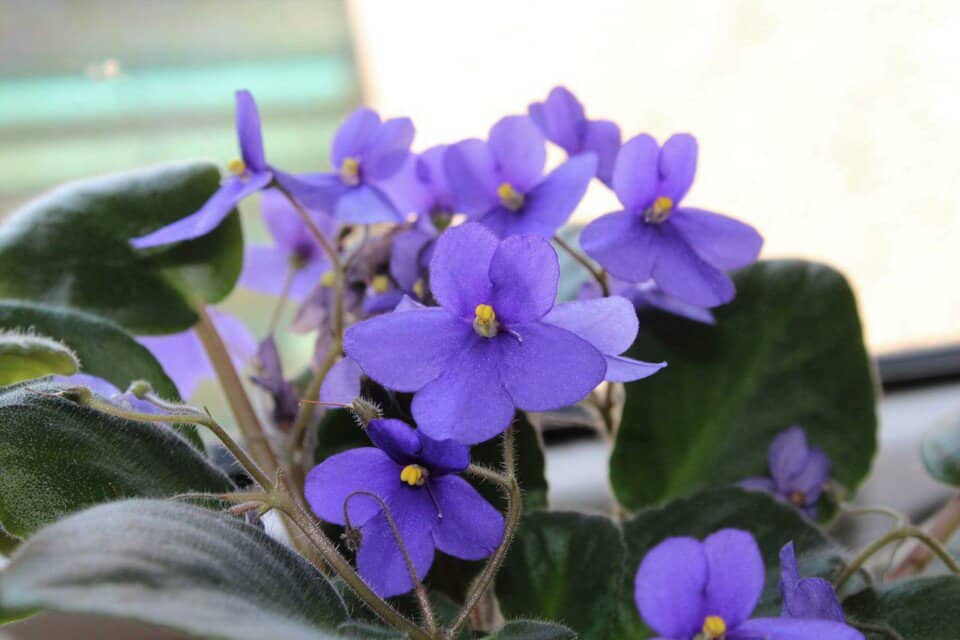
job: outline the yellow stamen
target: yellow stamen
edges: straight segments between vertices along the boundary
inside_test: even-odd
[[[702,630],[705,640],[716,640],[722,638],[727,630],[726,624],[722,617],[710,615],[706,617],[703,624]]]
[[[520,193],[508,182],[503,182],[497,189],[497,194],[501,201],[504,207],[512,211],[517,211],[524,205],[524,195]]]
[[[425,281],[421,278],[416,281],[413,286],[413,291],[416,296],[421,300],[423,300],[425,296]]]
[[[647,222],[656,223],[660,223],[666,220],[672,212],[674,204],[673,200],[666,196],[658,196],[651,207],[645,213],[645,218]]]
[[[499,323],[496,319],[496,314],[492,306],[485,304],[478,304],[475,309],[475,317],[473,323],[473,327],[478,335],[488,338],[491,338],[497,335],[499,330]]]
[[[802,491],[797,490],[790,493],[789,499],[791,503],[798,507],[806,507],[807,503],[807,498],[806,494]]]
[[[335,280],[335,275],[333,271],[327,271],[322,275],[321,280],[321,285],[325,287],[333,287]]]
[[[246,166],[243,160],[238,158],[235,158],[228,163],[227,166],[228,171],[232,174],[239,176],[243,175],[246,171]]]
[[[355,186],[359,184],[360,170],[360,160],[354,157],[347,157],[342,161],[339,171],[341,179],[344,183],[350,186]]]
[[[426,480],[427,470],[415,464],[410,464],[403,468],[400,475],[400,480],[412,487],[417,486],[423,486]]]
[[[379,294],[385,293],[389,290],[391,285],[389,277],[382,274],[380,274],[373,277],[371,285],[374,291]]]

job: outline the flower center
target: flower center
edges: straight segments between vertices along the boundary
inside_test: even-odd
[[[420,466],[415,464],[411,464],[406,466],[401,470],[400,477],[401,482],[407,483],[410,487],[421,486],[425,484],[426,479],[429,474],[427,470]]]
[[[388,276],[380,274],[373,277],[371,284],[374,291],[379,294],[387,292],[390,288],[390,280]]]
[[[517,211],[523,206],[525,198],[523,194],[519,192],[508,182],[503,182],[497,189],[497,194],[500,199],[503,206],[512,211]]]
[[[485,304],[478,304],[475,309],[475,317],[473,323],[473,327],[477,334],[486,338],[491,338],[496,336],[499,331],[499,323],[496,318],[496,314],[492,306]]]
[[[723,638],[727,630],[726,624],[723,618],[712,615],[705,618],[702,629],[702,636],[704,640],[717,640]]]
[[[419,278],[414,284],[412,289],[414,294],[422,301],[425,297],[425,283],[423,278]]]
[[[326,287],[332,287],[335,282],[335,275],[333,271],[325,271],[321,277],[321,286]]]
[[[357,186],[360,181],[360,162],[358,158],[352,157],[348,157],[343,160],[339,170],[340,177],[343,183],[349,186]]]
[[[674,203],[671,198],[664,196],[658,196],[651,207],[644,212],[645,222],[658,224],[667,220],[670,216],[674,207]]]
[[[246,166],[243,160],[236,157],[227,164],[227,170],[232,174],[236,176],[241,176],[246,173]]]
[[[791,493],[789,497],[789,501],[793,504],[799,507],[805,507],[807,503],[807,497],[804,491],[796,490]]]

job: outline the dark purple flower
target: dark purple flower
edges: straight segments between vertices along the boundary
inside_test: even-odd
[[[782,501],[788,502],[803,510],[811,517],[816,517],[816,504],[820,497],[830,472],[831,464],[826,454],[819,448],[809,446],[804,430],[798,426],[793,426],[777,436],[770,445],[768,452],[768,461],[770,477],[754,477],[741,481],[740,485],[747,489],[764,491],[770,493]]]
[[[619,128],[614,122],[603,120],[587,120],[583,107],[574,95],[563,86],[553,88],[544,102],[530,104],[528,110],[530,116],[540,129],[546,138],[566,151],[569,156],[575,156],[587,152],[593,152],[597,158],[596,176],[606,184],[610,185],[615,159],[621,143],[621,136]]]
[[[193,394],[201,381],[215,377],[215,372],[195,331],[191,329],[177,334],[150,336],[138,336],[136,340],[149,349],[176,385],[182,398],[187,399]],[[241,369],[249,363],[257,348],[257,341],[241,320],[225,312],[208,307],[208,312],[223,340],[237,369]]]
[[[293,384],[284,378],[282,365],[275,341],[271,334],[259,344],[255,358],[257,372],[250,380],[265,390],[271,396],[273,403],[272,417],[275,425],[282,430],[288,429],[295,419],[299,408],[299,395]]]
[[[771,618],[750,619],[763,589],[765,573],[763,560],[753,536],[746,531],[723,529],[708,536],[703,542],[687,537],[668,538],[649,551],[642,561],[635,579],[635,600],[641,616],[649,627],[663,640],[864,640],[861,633],[842,623],[822,619]]]
[[[331,266],[324,251],[286,197],[277,190],[267,189],[261,194],[261,207],[265,222],[274,240],[274,246],[258,245],[248,246],[245,251],[244,268],[240,278],[240,283],[253,290],[277,296],[285,294],[291,299],[302,302]],[[328,238],[334,236],[335,224],[331,218],[323,214],[311,212],[311,217],[318,227]]]
[[[800,578],[798,566],[792,541],[780,550],[781,571],[780,590],[783,601],[782,617],[831,620],[836,622],[845,623],[845,617],[832,583],[824,579],[815,577]]]
[[[544,321],[555,303],[559,273],[557,255],[548,241],[536,236],[514,236],[500,241],[482,225],[470,223],[447,230],[438,240],[430,268],[430,290],[441,307],[419,308],[386,314],[355,325],[345,333],[344,349],[371,379],[392,390],[415,393],[411,411],[422,431],[434,438],[454,438],[468,444],[484,441],[503,431],[513,418],[516,408],[532,411],[552,410],[580,401],[603,379],[607,368],[604,355],[592,344],[572,332]]]
[[[142,413],[162,413],[161,409],[146,401],[138,398],[129,392],[120,390],[109,381],[87,373],[77,373],[70,376],[64,376],[56,375],[52,377],[53,381],[66,387],[84,387],[114,404]]]
[[[457,210],[484,224],[500,237],[518,234],[530,234],[551,237],[567,220],[583,197],[596,168],[596,155],[588,153],[571,158],[544,177],[543,172],[546,159],[545,138],[528,116],[507,116],[491,127],[487,143],[476,139],[465,140],[450,147],[444,156],[444,165]]]
[[[503,539],[504,519],[474,488],[457,474],[469,465],[469,449],[453,440],[434,440],[397,419],[372,420],[365,431],[376,447],[359,448],[329,457],[309,472],[305,487],[305,496],[313,511],[322,519],[337,524],[346,524],[345,509],[352,527],[359,528],[360,542],[356,560],[359,573],[375,592],[383,598],[410,592],[413,584],[398,543],[379,502],[362,492],[374,494],[383,501],[395,522],[418,577],[426,576],[437,550],[462,559],[477,560],[489,557]]]
[[[734,285],[723,271],[746,266],[757,259],[763,238],[750,226],[725,216],[707,211],[678,206],[693,182],[697,159],[697,142],[691,135],[679,134],[671,137],[661,148],[650,135],[640,135],[628,141],[618,153],[612,180],[613,187],[625,210],[604,215],[588,225],[582,233],[580,241],[584,251],[616,277],[629,282],[644,282],[652,278],[663,292],[700,307],[713,307],[730,301],[735,295]]]
[[[408,159],[410,146],[415,132],[410,118],[398,118],[382,121],[376,112],[368,108],[358,108],[346,119],[334,135],[330,159],[334,172],[304,175],[297,178],[301,185],[300,199],[307,205],[332,214],[338,219],[348,223],[365,224],[380,222],[400,222],[404,217],[384,190],[386,182],[401,170]]]

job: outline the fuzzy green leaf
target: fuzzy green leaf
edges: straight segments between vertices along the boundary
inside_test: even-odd
[[[79,363],[75,354],[67,346],[53,339],[37,334],[0,330],[0,386],[54,374],[71,375],[79,369]]]

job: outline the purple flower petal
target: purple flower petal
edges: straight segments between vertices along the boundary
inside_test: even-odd
[[[394,118],[386,121],[379,127],[363,155],[362,168],[364,179],[377,181],[389,178],[399,171],[410,154],[409,149],[415,133],[413,122],[408,118]]]
[[[368,491],[389,503],[394,493],[402,489],[400,474],[402,467],[377,448],[363,447],[333,455],[314,467],[307,476],[304,488],[304,495],[313,512],[324,521],[344,525],[344,503],[349,495],[357,491]],[[360,526],[380,512],[380,505],[368,496],[358,495],[349,500],[349,515],[353,526]]]
[[[227,180],[197,212],[144,236],[130,240],[131,244],[134,248],[139,249],[178,242],[203,236],[212,231],[233,211],[239,201],[260,190],[272,181],[272,175],[268,172],[253,174],[247,178],[234,177]]]
[[[502,542],[504,530],[504,520],[501,514],[495,509],[466,481],[456,475],[447,475],[429,479],[429,486],[441,510],[442,516],[433,532],[433,538],[437,548],[444,553],[466,560],[479,560],[490,556]]]
[[[715,318],[710,310],[684,302],[664,292],[652,280],[634,286],[631,290],[620,290],[620,294],[628,298],[638,310],[651,307],[698,322],[711,325],[716,324]]]
[[[493,306],[499,320],[506,323],[523,324],[539,319],[549,311],[555,303],[559,278],[559,262],[556,252],[546,239],[536,236],[511,236],[500,242],[489,264],[489,278],[493,285],[492,296],[487,302]]]
[[[489,304],[492,299],[492,284],[490,280],[490,265],[499,245],[497,238],[480,224],[468,223],[445,231],[437,241],[430,267],[430,289],[438,303],[453,314],[472,320],[477,304]]]
[[[334,209],[337,218],[345,222],[356,224],[370,224],[380,222],[401,222],[403,218],[399,211],[384,193],[375,187],[366,184],[362,184],[356,187],[350,188],[343,192],[337,200]]]
[[[335,363],[327,374],[321,387],[319,399],[326,402],[345,404],[350,404],[361,395],[361,381],[362,371],[359,365],[349,357],[345,357]]]
[[[434,240],[434,236],[417,229],[408,229],[398,233],[393,237],[390,261],[390,273],[401,289],[409,293],[413,291],[415,284],[423,276],[422,261],[422,255],[426,246]]]
[[[669,197],[675,204],[680,202],[687,192],[692,184],[696,170],[698,152],[696,139],[688,134],[677,134],[670,137],[664,144],[660,151],[659,164],[659,171],[660,179],[658,195]]]
[[[351,113],[338,129],[334,137],[331,148],[331,164],[338,169],[347,157],[359,157],[370,144],[377,132],[381,124],[380,118],[377,113],[367,107],[360,107]]]
[[[531,189],[540,179],[546,159],[545,139],[535,123],[528,116],[507,116],[498,121],[490,130],[488,141],[489,147],[495,159],[500,172],[501,179],[509,183],[518,191],[522,193]]]
[[[573,157],[556,168],[527,194],[525,204],[520,211],[515,212],[500,208],[500,215],[507,223],[496,225],[499,237],[523,233],[552,237],[561,226],[563,226],[580,203],[596,170],[596,158],[591,152]],[[484,224],[488,224],[488,220],[483,220]]]
[[[609,186],[611,185],[616,158],[621,144],[621,135],[619,127],[615,123],[608,121],[590,121],[585,124],[581,151],[594,153],[597,157],[597,162],[596,177]]]
[[[192,330],[175,334],[158,336],[138,336],[137,340],[151,351],[168,375],[175,383],[182,398],[187,399],[192,396],[201,381],[214,376],[213,368],[198,338]]]
[[[653,363],[642,361],[620,356],[609,355],[605,355],[607,366],[606,373],[604,379],[611,382],[631,382],[651,376],[666,366],[667,362]]]
[[[706,261],[719,269],[726,270],[741,268],[755,262],[759,255],[763,242],[762,236],[751,226],[726,216],[698,209],[683,208],[673,212],[670,222],[686,240],[696,253]]]
[[[256,103],[251,93],[246,90],[240,90],[235,93],[236,112],[235,116],[237,133],[242,159],[248,170],[255,173],[268,171],[262,138],[260,117]]]
[[[548,324],[536,322],[516,328],[522,341],[510,336],[504,336],[502,340],[498,340],[502,353],[500,364],[500,376],[516,407],[530,411],[544,411],[560,408],[580,401],[603,380],[606,369],[606,362],[602,354],[586,341],[570,332]]]
[[[802,471],[807,462],[809,455],[809,451],[805,431],[800,426],[793,426],[777,435],[771,443],[768,452],[768,463],[770,473],[779,491],[791,491],[791,479]]]
[[[261,193],[260,200],[262,214],[266,225],[277,245],[290,253],[299,253],[303,258],[305,253],[315,254],[318,258],[322,256],[322,250],[312,233],[288,199],[278,189],[266,189]],[[336,231],[335,221],[329,216],[317,211],[308,211],[313,222],[327,238],[332,238]]]
[[[368,316],[373,316],[395,310],[395,308],[400,302],[405,294],[399,289],[394,288],[382,293],[375,293],[369,296],[364,300],[363,307],[364,313]]]
[[[830,473],[831,463],[827,455],[820,449],[811,447],[805,464],[801,471],[789,478],[789,490],[794,491],[800,491],[806,496],[807,504],[812,504],[818,500]]]
[[[761,491],[772,495],[776,493],[776,488],[772,479],[764,477],[750,477],[738,482],[737,485],[747,490],[754,491]]]
[[[639,325],[634,307],[625,298],[618,296],[562,303],[557,305],[544,317],[543,321],[568,330],[589,342],[605,355],[618,355],[630,348],[636,337]]]
[[[647,208],[656,197],[659,185],[659,161],[660,151],[655,139],[647,134],[641,134],[629,140],[621,147],[616,159],[613,171],[612,184],[618,198],[625,208],[632,211],[641,211]]]
[[[436,440],[425,435],[419,429],[416,434],[420,440],[420,447],[419,458],[435,473],[444,474],[461,472],[470,465],[470,452],[468,447],[461,443],[452,439]]]
[[[716,615],[722,617],[728,628],[734,628],[749,617],[757,605],[764,585],[765,571],[762,557],[756,542],[749,532],[733,529],[726,529],[715,532],[704,540],[703,547],[708,562],[709,576],[705,592],[705,610],[707,615]]]
[[[81,372],[68,376],[56,375],[52,376],[53,381],[64,386],[81,386],[101,396],[107,400],[122,407],[128,407],[133,410],[142,413],[164,413],[160,408],[129,393],[122,391],[108,381],[93,375]]]
[[[386,454],[397,463],[401,465],[411,464],[416,459],[421,448],[421,443],[415,430],[404,422],[397,419],[376,419],[370,421],[365,432],[375,446]]]
[[[499,204],[499,199],[497,195],[498,179],[495,160],[489,146],[481,140],[468,139],[449,147],[444,157],[444,167],[456,210],[469,216],[482,213]]]
[[[274,247],[253,245],[245,247],[243,268],[239,280],[240,284],[255,291],[275,296],[281,295],[286,281],[292,268],[291,257],[286,251]]]
[[[318,211],[331,216],[333,215],[338,200],[349,188],[342,181],[337,174],[325,173],[311,173],[295,175],[284,173],[274,170],[274,175],[277,182],[291,193],[297,201],[310,210]]]
[[[652,275],[658,286],[667,293],[695,306],[711,307],[727,303],[735,297],[735,287],[728,276],[699,257],[668,221],[654,229],[658,236],[655,262],[653,268]]]
[[[475,444],[489,439],[502,432],[510,423],[514,415],[514,406],[498,375],[498,369],[501,365],[497,345],[475,335],[473,345],[447,363],[444,373],[415,394],[412,405],[412,413],[420,429],[427,435],[435,439],[452,438],[468,445]],[[420,313],[410,311],[396,315]]]
[[[780,554],[781,571],[780,590],[783,601],[782,616],[795,618],[832,620],[838,622],[845,622],[845,617],[834,588],[830,582],[821,578],[800,578],[797,562],[792,541],[781,549]]]
[[[658,237],[653,226],[645,223],[640,216],[624,211],[603,215],[586,226],[581,235],[580,242],[584,251],[616,277],[631,282],[640,282],[648,280],[651,276],[656,258]]]
[[[836,622],[823,620],[804,620],[788,618],[757,618],[744,623],[727,635],[728,640],[764,640],[768,638],[774,640],[864,640],[863,634],[848,625]]]
[[[344,352],[359,364],[364,373],[386,387],[399,391],[410,392],[421,389],[447,369],[451,358],[466,348],[467,340],[475,333],[470,325],[453,317],[445,310],[438,308],[427,308],[420,310],[384,314],[357,324],[347,330],[344,340]]]
[[[635,600],[642,618],[653,631],[666,638],[687,640],[700,633],[707,612],[705,594],[709,573],[706,554],[703,545],[694,538],[667,538],[647,553],[641,563],[635,579]]]
[[[531,118],[547,138],[562,148],[570,155],[575,155],[581,151],[581,131],[586,120],[583,107],[572,93],[564,87],[559,86],[552,89],[544,102],[529,105],[528,111]]]

